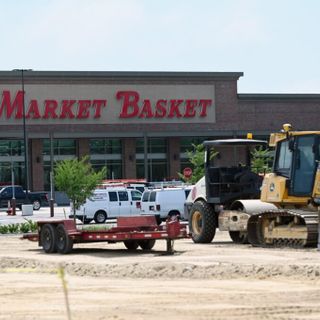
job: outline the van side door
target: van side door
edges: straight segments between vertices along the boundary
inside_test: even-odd
[[[131,190],[130,192],[131,200],[130,205],[131,203],[131,212],[130,210],[131,215],[141,214],[141,203],[142,193],[137,190]]]
[[[119,215],[120,210],[118,194],[117,191],[108,191],[108,196],[109,198],[107,212],[108,217],[118,217]]]
[[[131,205],[129,199],[128,191],[118,191],[119,203],[119,216],[129,216],[131,212]]]
[[[149,212],[148,207],[148,203],[149,199],[150,191],[145,191],[142,196],[141,205],[141,211],[144,212]]]

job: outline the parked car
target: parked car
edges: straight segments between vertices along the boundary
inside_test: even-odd
[[[8,207],[8,201],[11,201],[13,197],[13,190],[16,201],[16,207],[21,210],[23,204],[32,204],[34,210],[38,210],[44,205],[48,205],[48,194],[45,192],[30,192],[26,193],[21,186],[17,185],[13,186],[1,186],[0,191],[0,207]]]
[[[104,223],[106,219],[115,218],[121,216],[130,216],[140,214],[141,200],[142,194],[140,191],[133,189],[129,189],[122,187],[117,188],[97,189],[94,192],[93,196],[87,199],[84,205],[80,206],[80,207],[76,212],[76,218],[77,218],[85,223],[89,223],[93,220],[97,223]],[[73,213],[68,217],[73,218]]]
[[[156,216],[158,223],[166,219],[171,216],[176,216],[181,217],[184,211],[184,207],[185,201],[189,193],[193,186],[188,186],[186,187],[163,188],[159,189],[147,190],[142,194],[141,208],[142,214],[152,214]]]

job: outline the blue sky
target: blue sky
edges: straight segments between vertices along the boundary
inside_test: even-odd
[[[169,71],[244,72],[244,77],[240,78],[238,92],[243,93],[320,93],[320,1],[314,0],[165,0],[0,0],[0,70],[11,70],[17,68],[31,68],[36,70],[123,71]]]

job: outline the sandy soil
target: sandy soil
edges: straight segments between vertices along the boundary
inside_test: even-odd
[[[65,271],[72,319],[132,319],[241,319],[320,319],[320,252],[315,249],[270,249],[254,248],[249,245],[236,245],[231,242],[227,233],[218,232],[213,243],[205,245],[198,245],[187,239],[175,241],[175,255],[165,255],[165,241],[159,241],[151,252],[140,251],[130,252],[124,248],[124,244],[95,244],[75,245],[74,251],[70,255],[44,254],[34,241],[21,240],[16,236],[0,236],[0,319],[68,319],[63,288],[61,279],[57,274],[57,270],[61,265]]]

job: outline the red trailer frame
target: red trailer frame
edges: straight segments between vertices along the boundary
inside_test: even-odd
[[[173,254],[173,240],[188,237],[186,226],[182,224],[177,220],[168,220],[165,224],[160,226],[157,224],[155,216],[146,216],[118,217],[116,226],[103,230],[96,230],[84,229],[88,226],[93,228],[98,225],[78,225],[73,219],[51,220],[37,221],[38,229],[38,233],[26,234],[22,238],[34,241],[38,241],[39,246],[41,246],[46,253],[51,253],[58,252],[64,254],[71,252],[73,248],[74,243],[100,242],[105,241],[113,243],[116,242],[124,242],[125,246],[130,250],[135,250],[139,246],[144,250],[149,250],[153,248],[156,240],[166,240],[167,245],[166,250],[168,254]],[[107,225],[101,225],[102,227]]]

